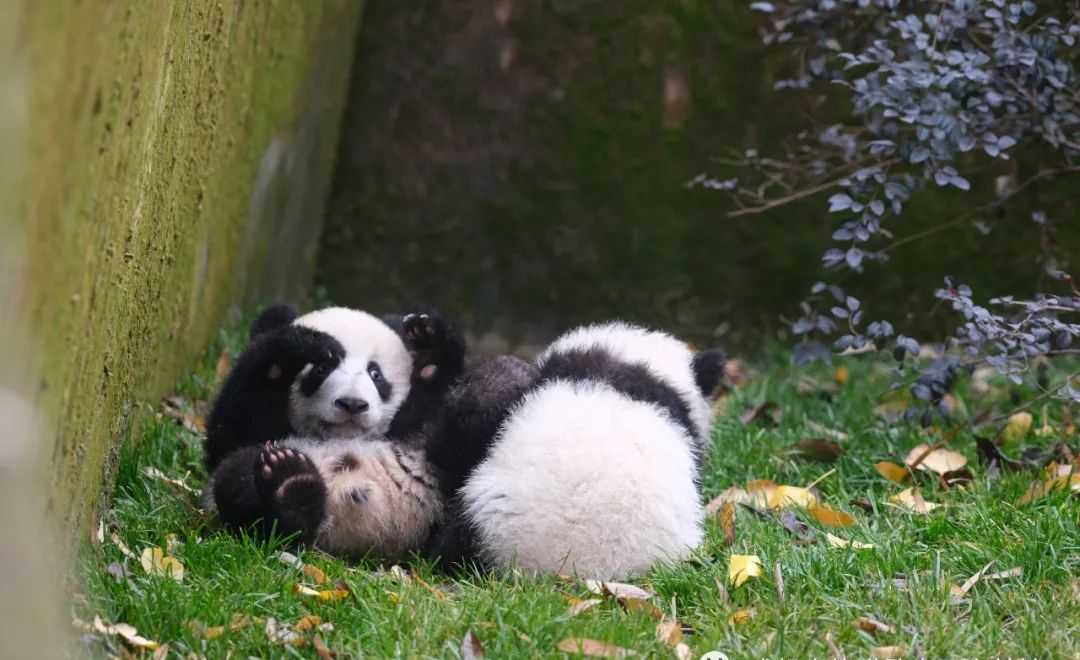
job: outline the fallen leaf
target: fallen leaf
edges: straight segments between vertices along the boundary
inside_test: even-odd
[[[302,570],[304,566],[303,562],[295,555],[286,551],[282,551],[277,556],[278,560],[295,568]]]
[[[911,512],[923,515],[927,514],[941,505],[940,504],[926,501],[922,496],[920,490],[916,488],[909,488],[889,498],[889,502]]]
[[[875,658],[883,659],[904,657],[907,653],[906,647],[901,645],[894,646],[882,646],[871,648],[871,656]]]
[[[736,507],[734,502],[724,502],[720,508],[719,515],[719,520],[723,534],[725,547],[729,547],[734,543],[735,533]]]
[[[830,527],[847,527],[856,524],[856,519],[848,513],[831,509],[822,505],[812,504],[807,510],[810,515],[821,524]]]
[[[164,660],[168,657],[170,645],[166,643],[161,645],[155,650],[151,656],[151,660]]]
[[[785,453],[800,457],[829,463],[834,462],[844,453],[844,448],[837,442],[821,438],[808,438],[802,440],[786,449]]]
[[[743,425],[749,425],[756,422],[767,421],[773,426],[779,425],[782,418],[782,411],[774,401],[768,400],[748,410],[741,415],[740,420]]]
[[[132,625],[124,623],[118,623],[109,625],[105,624],[99,616],[95,616],[93,624],[93,629],[103,635],[118,636],[134,648],[153,650],[158,648],[161,645],[157,642],[138,635],[137,629]]]
[[[875,464],[876,470],[885,478],[895,483],[903,483],[908,476],[908,471],[903,467],[894,463],[886,461],[882,461]]]
[[[849,371],[847,367],[842,365],[835,369],[834,374],[834,381],[839,385],[843,386],[849,381]]]
[[[293,586],[295,593],[304,596],[317,598],[324,601],[331,602],[341,600],[347,598],[351,593],[345,589],[320,590],[316,590],[299,583]]]
[[[561,652],[573,654],[577,653],[589,657],[616,658],[623,658],[636,655],[633,651],[611,644],[592,639],[580,638],[566,638],[558,643],[557,648]]]
[[[859,550],[866,549],[875,549],[875,544],[868,544],[853,540],[849,540],[838,537],[830,533],[826,533],[826,540],[830,546],[838,548],[850,548]]]
[[[138,558],[114,531],[110,536],[112,543],[116,546],[123,556],[136,561]]]
[[[830,632],[826,632],[824,636],[824,641],[832,654],[833,660],[847,660],[843,652],[836,644]]]
[[[215,382],[216,386],[220,386],[229,372],[231,367],[231,357],[228,350],[223,350],[218,358],[215,369]]]
[[[656,636],[659,641],[669,646],[674,647],[683,641],[683,634],[681,626],[676,620],[666,619],[658,623],[656,627]]]
[[[463,660],[474,660],[484,658],[486,654],[483,644],[477,636],[469,629],[463,638],[461,646],[461,652]]]
[[[268,617],[265,622],[264,631],[267,638],[274,644],[282,644],[296,646],[302,646],[305,642],[304,637],[299,633],[286,626],[279,626],[277,620],[272,617]]]
[[[798,540],[806,542],[815,542],[817,539],[816,532],[800,519],[792,511],[783,511],[779,517],[779,521],[786,531],[792,533]]]
[[[620,599],[628,599],[647,600],[653,597],[654,594],[634,585],[625,583],[589,579],[584,581],[586,588],[592,593],[606,597],[610,596]]]
[[[188,485],[184,479],[173,478],[168,476],[158,468],[151,466],[144,467],[143,473],[146,477],[161,481],[189,494],[196,495],[200,495],[199,491]]]
[[[1014,414],[1010,416],[1005,426],[999,434],[999,439],[1002,444],[1010,444],[1018,442],[1026,436],[1032,427],[1033,421],[1033,417],[1030,412],[1023,411]]]
[[[118,562],[110,562],[106,568],[106,572],[118,582],[122,582],[131,575],[124,565]]]
[[[1016,502],[1016,506],[1022,506],[1042,498],[1056,491],[1067,489],[1075,493],[1080,492],[1080,472],[1073,473],[1073,469],[1068,466],[1063,466],[1068,468],[1067,476],[1054,476],[1044,480],[1040,479],[1032,482],[1027,490]]]
[[[195,637],[202,639],[213,639],[219,637],[225,633],[225,626],[218,626],[208,627],[203,622],[196,620],[191,620],[186,622],[186,626]]]
[[[770,508],[775,509],[781,509],[790,506],[796,506],[802,508],[808,507],[812,504],[817,502],[817,499],[813,492],[807,488],[792,486],[784,486],[782,485],[775,488],[770,495],[768,503]]]
[[[320,635],[315,635],[313,639],[313,646],[320,660],[333,660],[338,655],[334,651],[330,649]],[[467,655],[465,660],[468,660]]]
[[[732,625],[737,625],[745,623],[751,620],[755,616],[755,612],[753,608],[749,608],[747,609],[742,609],[738,610],[731,615],[728,620],[728,623]]]
[[[874,634],[881,633],[892,633],[896,630],[894,627],[872,618],[868,617],[858,617],[854,623],[856,627],[868,633]]]
[[[934,448],[924,443],[916,446],[909,452],[904,463],[911,468],[943,474],[960,470],[967,464],[967,457],[957,452],[943,448]]]
[[[729,559],[729,580],[736,589],[752,577],[757,577],[761,575],[763,565],[759,557],[755,555],[740,555],[732,554]]]
[[[184,565],[174,557],[168,555],[159,547],[147,547],[142,550],[140,557],[140,563],[145,572],[150,575],[170,577],[178,582],[182,581],[184,576]]]
[[[195,411],[196,407],[181,397],[174,396],[165,398],[162,402],[162,410],[165,415],[180,422],[186,429],[198,435],[206,435],[206,418]]]
[[[234,613],[232,616],[228,627],[230,631],[236,631],[246,627],[256,622],[253,618],[246,614]]]
[[[317,628],[322,622],[321,617],[309,614],[304,616],[294,624],[293,629],[300,632]]]
[[[590,599],[581,599],[569,597],[570,606],[567,612],[567,616],[572,617],[576,616],[602,603],[601,599],[594,598]]]
[[[779,561],[774,564],[774,579],[779,601],[783,602],[785,598],[785,584],[781,565]]]
[[[1023,568],[1019,566],[1007,570],[993,573],[983,576],[983,581],[990,580],[1006,579],[1023,576]]]
[[[849,505],[857,507],[868,513],[875,513],[874,505],[868,498],[856,498],[849,501]]]
[[[806,420],[806,426],[814,432],[821,434],[838,442],[845,442],[849,437],[848,433],[827,427],[813,420]]]
[[[948,472],[939,476],[940,481],[947,487],[963,486],[963,485],[974,481],[974,475],[969,468],[964,468]]]
[[[693,655],[689,646],[685,643],[678,643],[674,649],[676,660],[693,660]]]
[[[326,575],[321,569],[316,566],[309,564],[304,564],[302,570],[303,574],[312,580],[316,584],[322,584],[326,582]]]

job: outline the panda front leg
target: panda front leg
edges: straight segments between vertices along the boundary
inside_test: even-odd
[[[254,465],[254,482],[262,508],[263,524],[267,532],[274,528],[279,535],[289,535],[299,533],[299,541],[309,544],[313,543],[325,515],[327,495],[326,484],[314,463],[304,452],[267,443],[259,452]]]
[[[454,327],[440,315],[432,311],[405,314],[402,318],[400,332],[407,347],[414,357],[414,385],[445,391],[464,372],[465,343]]]

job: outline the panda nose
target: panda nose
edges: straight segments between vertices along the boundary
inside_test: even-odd
[[[349,397],[343,397],[335,400],[334,404],[337,408],[341,409],[350,414],[354,414],[366,411],[370,405],[364,400],[359,398]]]

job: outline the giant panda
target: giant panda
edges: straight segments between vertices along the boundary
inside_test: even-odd
[[[449,518],[428,550],[447,566],[475,561],[491,569],[519,568],[531,573],[572,573],[592,578],[619,579],[642,573],[658,563],[682,560],[702,542],[704,516],[698,481],[701,459],[712,429],[711,396],[722,376],[724,354],[716,349],[695,354],[687,344],[665,333],[619,322],[580,327],[558,338],[540,355],[531,373],[516,365],[517,378],[497,364],[488,375],[471,374],[480,392],[486,391],[483,381],[511,382],[521,395],[502,409],[490,406],[475,415],[476,399],[468,391],[448,396],[448,419],[465,420],[457,430],[436,438],[428,456],[442,473]]]
[[[436,477],[425,459],[426,441],[448,391],[464,370],[464,342],[449,323],[435,313],[416,313],[384,320],[359,310],[331,306],[300,316],[289,306],[270,307],[253,322],[250,342],[226,378],[209,417],[205,453],[210,479],[206,503],[229,528],[297,536],[299,540],[338,555],[355,556],[372,552],[389,558],[420,548],[441,520],[443,508]]]

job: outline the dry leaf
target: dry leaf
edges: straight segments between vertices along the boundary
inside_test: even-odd
[[[845,512],[837,511],[821,505],[814,504],[808,507],[808,513],[821,524],[830,527],[846,527],[854,525],[856,520],[853,516]]]
[[[595,594],[603,596],[610,596],[620,599],[630,599],[647,600],[653,597],[654,594],[634,585],[625,583],[595,580],[594,579],[585,580],[585,584],[588,590]]]
[[[968,593],[982,577],[989,568],[993,565],[994,561],[991,561],[969,578],[959,587],[954,585],[950,587],[950,594],[953,598],[958,600],[964,598]]]
[[[816,532],[800,519],[791,511],[783,511],[780,515],[779,520],[780,524],[789,532],[793,534],[799,541],[808,542],[816,542],[817,538]]]
[[[663,612],[655,605],[647,600],[632,598],[620,598],[616,601],[628,612],[641,612],[656,620],[660,620],[664,618]]]
[[[328,647],[320,635],[315,635],[313,639],[313,646],[320,660],[333,660],[337,654]]]
[[[906,647],[899,645],[894,646],[884,646],[874,647],[871,651],[871,656],[875,658],[883,659],[904,657],[907,653]]]
[[[839,385],[843,386],[848,382],[849,378],[849,371],[847,367],[841,364],[834,372],[834,381]]]
[[[834,660],[847,660],[843,652],[836,644],[830,632],[826,632],[824,636],[824,640],[832,655]]]
[[[225,626],[218,626],[208,627],[203,622],[196,620],[186,621],[186,626],[195,637],[202,639],[213,639],[219,637],[225,633]]]
[[[302,570],[304,566],[303,562],[295,555],[286,551],[282,551],[276,556],[280,561],[295,568]]]
[[[886,461],[882,461],[875,464],[876,470],[885,478],[895,483],[902,483],[908,476],[908,471],[903,467],[894,463]]]
[[[1045,480],[1035,480],[1029,487],[1027,491],[1016,502],[1016,506],[1022,506],[1042,498],[1055,491],[1067,489],[1074,493],[1080,492],[1080,472],[1071,466],[1060,466],[1052,465],[1048,472],[1054,476]]]
[[[144,468],[143,473],[146,477],[164,482],[181,490],[189,494],[196,495],[200,495],[199,491],[188,485],[184,479],[179,479],[170,477],[157,468],[150,466]]]
[[[569,597],[570,606],[567,613],[567,616],[572,617],[576,616],[602,603],[602,599],[580,599],[573,597]]]
[[[611,644],[592,639],[578,638],[566,638],[558,643],[557,648],[561,652],[573,654],[578,653],[588,657],[617,658],[623,658],[636,655],[633,651]]]
[[[230,631],[236,631],[248,626],[256,622],[253,618],[246,614],[234,613],[232,616],[228,627]]]
[[[1011,415],[999,436],[1001,443],[1006,444],[1010,444],[1018,442],[1026,436],[1032,427],[1033,421],[1033,417],[1030,412],[1023,411]]]
[[[299,583],[293,586],[295,593],[303,596],[314,597],[324,601],[331,602],[341,600],[347,598],[351,593],[347,590],[343,589],[321,590],[316,590]]]
[[[759,557],[755,555],[740,555],[732,554],[729,560],[729,580],[736,589],[752,577],[757,577],[761,575],[763,565]]]
[[[782,418],[782,411],[776,403],[770,400],[762,403],[748,410],[741,415],[740,420],[743,425],[749,425],[755,422],[766,421],[770,422],[774,426],[779,424]]]
[[[836,536],[830,533],[826,533],[826,540],[831,547],[842,548],[850,548],[859,550],[866,549],[874,549],[876,545],[864,543],[857,541],[844,539]]]
[[[674,647],[683,641],[683,634],[681,625],[675,620],[666,619],[657,624],[656,629],[656,636],[659,641],[669,646]]]
[[[151,656],[151,660],[164,660],[168,657],[170,645],[166,643],[161,645],[155,650]]]
[[[120,637],[127,643],[135,648],[151,650],[157,649],[160,645],[159,643],[138,635],[137,630],[134,626],[124,623],[120,623],[108,625],[103,622],[100,616],[95,616],[93,624],[93,629],[100,634]]]
[[[308,564],[304,564],[302,570],[303,574],[312,580],[316,584],[322,584],[326,582],[326,575],[321,569],[316,566]]]
[[[923,443],[916,446],[909,452],[904,463],[911,468],[943,474],[960,470],[967,464],[967,457],[957,452],[943,448],[932,448],[927,444]]]
[[[774,564],[774,579],[779,601],[783,602],[785,598],[785,584],[782,569],[779,561]]]
[[[856,627],[868,633],[874,634],[879,633],[894,633],[894,627],[872,618],[866,617],[858,617],[854,623]]]
[[[321,617],[309,614],[304,616],[294,624],[293,629],[300,632],[317,628],[322,622]]]
[[[674,649],[676,660],[693,660],[693,655],[689,646],[685,643],[678,643]]]
[[[462,640],[461,649],[463,660],[475,660],[486,657],[485,650],[479,638],[470,630],[468,630]]]
[[[720,508],[719,515],[719,519],[724,538],[724,543],[725,547],[729,547],[733,544],[735,537],[736,506],[733,502],[727,501]]]
[[[206,431],[206,421],[204,416],[195,413],[195,406],[191,404],[181,397],[174,396],[165,398],[162,402],[162,410],[165,415],[180,422],[186,429],[198,435],[205,435]]]
[[[1005,579],[1022,576],[1023,572],[1023,568],[1019,566],[1007,570],[998,572],[997,572],[983,576],[983,581],[990,580]]]
[[[797,456],[828,463],[834,462],[844,453],[844,448],[837,442],[821,438],[809,438],[801,440],[788,448],[785,452]]]
[[[171,577],[178,582],[182,581],[184,576],[184,565],[174,557],[168,555],[159,547],[147,547],[142,550],[140,558],[141,565],[146,573],[150,575]]]
[[[769,496],[768,504],[771,509],[779,509],[794,506],[805,508],[817,502],[817,499],[813,492],[807,488],[792,486],[777,486]]]
[[[133,560],[139,559],[120,538],[114,531],[110,536],[112,542],[116,546],[123,556]]]
[[[231,357],[228,350],[223,350],[217,361],[215,369],[215,382],[216,386],[220,386],[229,372],[231,367]]]
[[[753,608],[746,609],[742,609],[735,612],[728,618],[728,623],[732,625],[737,625],[748,622],[750,620],[755,617],[755,612]]]
[[[267,638],[274,644],[283,644],[295,646],[302,646],[305,642],[304,637],[299,633],[285,626],[279,626],[275,618],[269,617],[266,621],[264,628],[264,632]]]
[[[924,500],[919,489],[915,488],[909,488],[889,498],[889,502],[911,512],[924,515],[941,505],[937,503],[929,502]]]
[[[845,442],[849,437],[848,433],[827,427],[813,420],[807,420],[805,423],[808,428],[814,432],[821,434],[838,442]]]

